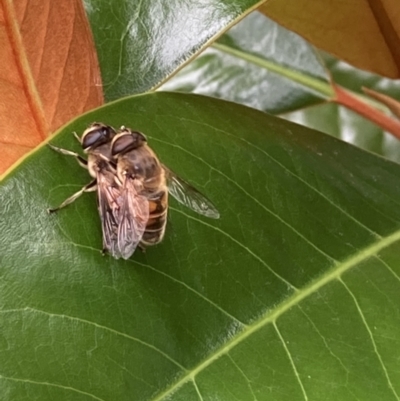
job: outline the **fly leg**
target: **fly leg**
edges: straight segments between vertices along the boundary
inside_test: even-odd
[[[97,188],[97,181],[98,180],[94,179],[80,190],[68,198],[57,207],[56,208],[48,209],[47,210],[49,214],[57,211],[73,202],[84,193],[87,192],[92,192],[96,190]]]
[[[55,151],[64,155],[72,156],[75,157],[78,162],[82,167],[87,168],[88,163],[86,159],[85,159],[77,153],[72,151],[57,147],[53,145],[49,144],[46,145],[48,146]]]

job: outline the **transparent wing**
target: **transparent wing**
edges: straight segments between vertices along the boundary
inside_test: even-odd
[[[149,204],[147,198],[138,194],[132,179],[125,179],[122,190],[121,196],[122,202],[119,217],[120,217],[118,229],[118,245],[121,255],[124,259],[128,259],[133,254],[143,235],[149,218]]]
[[[109,252],[114,258],[118,259],[122,256],[119,250],[118,243],[118,236],[119,214],[121,199],[120,187],[117,187],[112,176],[99,173],[97,173],[97,180],[98,206],[102,226],[103,242],[103,251]]]
[[[188,207],[194,211],[202,215],[206,216],[210,218],[218,219],[220,215],[218,211],[215,207],[210,200],[189,184],[180,178],[165,166],[163,165],[166,174],[168,189],[170,194],[179,202]]]

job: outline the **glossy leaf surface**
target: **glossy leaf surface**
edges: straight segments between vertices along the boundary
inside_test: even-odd
[[[312,107],[286,114],[283,117],[289,120],[330,134],[334,136],[368,151],[376,153],[396,162],[400,163],[400,143],[398,139],[389,133],[383,131],[381,128],[350,110],[330,103]]]
[[[1,219],[0,266],[1,321],[0,344],[0,390],[2,400],[30,399],[51,400],[275,400],[397,400],[400,389],[397,348],[400,335],[400,211],[399,166],[342,142],[334,138],[236,104],[192,95],[159,93],[118,101],[76,120],[51,141],[60,146],[79,149],[70,131],[81,132],[90,121],[103,121],[116,126],[123,124],[144,132],[164,163],[212,199],[221,214],[220,220],[208,220],[172,202],[166,241],[126,262],[101,255],[101,236],[94,195],[88,194],[54,216],[47,215],[46,208],[56,205],[89,180],[74,160],[43,147],[17,167],[0,185],[0,200],[6,212]]]
[[[106,0],[85,0],[86,11],[90,20],[98,51],[103,77],[104,90],[108,100],[116,99],[127,95],[145,92],[159,85],[192,58],[213,39],[220,35],[238,20],[262,3],[254,0],[218,0],[192,1],[172,0],[165,2],[154,0],[141,1],[124,0],[116,2],[110,2]]]
[[[253,12],[232,28],[213,45],[164,84],[160,89],[197,93],[233,101],[276,114],[308,106],[322,101],[333,95],[329,82],[329,77],[318,55],[310,44],[292,32],[287,30],[258,12]]]
[[[343,107],[324,103],[331,96],[328,78],[323,68],[324,64],[336,83],[353,92],[362,95],[362,86],[376,90],[398,99],[400,82],[357,69],[324,53],[318,53],[303,39],[257,12],[253,12],[225,34],[210,48],[189,64],[163,85],[160,89],[197,93],[233,101],[273,113],[285,113],[284,117],[299,123],[330,134],[395,161],[400,161],[400,143],[394,137],[366,119]],[[297,108],[293,113],[287,113]]]

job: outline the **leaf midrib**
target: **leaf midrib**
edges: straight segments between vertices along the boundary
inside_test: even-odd
[[[334,93],[331,85],[327,82],[302,72],[275,62],[235,48],[216,42],[211,46],[220,51],[243,60],[288,79],[293,82],[295,82],[309,89],[314,91],[316,95],[325,99],[329,99],[333,97]]]
[[[388,247],[400,239],[400,230],[398,230],[388,236],[374,243],[369,245],[344,261],[336,264],[328,271],[323,275],[319,277],[301,290],[297,290],[291,297],[281,304],[273,311],[269,312],[260,319],[249,325],[246,328],[217,351],[212,354],[193,369],[188,371],[179,380],[150,401],[161,401],[166,397],[174,393],[186,382],[193,381],[196,376],[215,361],[235,347],[247,338],[265,326],[276,321],[283,314],[306,298],[310,296],[327,284],[340,278],[342,274],[356,266],[360,263],[375,255],[380,251]]]
[[[23,39],[18,25],[18,21],[13,4],[9,1],[3,1],[3,6],[5,25],[11,44],[16,64],[26,98],[32,113],[33,118],[36,123],[37,132],[38,132],[42,140],[46,139],[48,135],[48,126],[46,120],[42,102],[32,75],[31,68],[23,44]]]

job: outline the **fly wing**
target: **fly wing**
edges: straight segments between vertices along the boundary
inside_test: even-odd
[[[118,259],[122,256],[118,246],[118,231],[121,196],[121,191],[115,182],[112,174],[105,174],[101,172],[97,174],[97,182],[98,204],[100,218],[102,226],[103,242],[103,251],[109,252],[114,258]]]
[[[215,207],[210,200],[189,184],[180,178],[169,169],[163,165],[166,174],[169,193],[179,202],[196,212],[207,217],[217,219],[221,216],[218,211]]]
[[[121,196],[121,207],[119,217],[120,217],[118,229],[118,245],[120,254],[124,259],[128,259],[134,252],[144,234],[149,217],[149,204],[147,198],[139,194],[134,184],[134,180],[126,178],[123,184]]]

